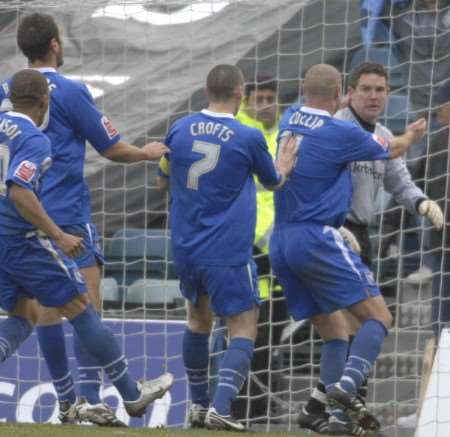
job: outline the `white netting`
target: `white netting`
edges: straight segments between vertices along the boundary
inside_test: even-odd
[[[433,91],[450,76],[450,15],[448,2],[436,2],[433,21],[427,20],[421,1],[296,0],[162,1],[52,0],[0,1],[1,80],[26,64],[15,43],[18,14],[36,11],[52,13],[64,30],[65,64],[61,72],[88,84],[99,105],[129,142],[139,144],[163,137],[171,121],[182,115],[202,108],[205,102],[202,90],[205,74],[216,63],[238,63],[249,81],[260,75],[271,76],[279,81],[279,99],[282,109],[296,100],[301,76],[309,66],[319,62],[332,63],[345,74],[359,61],[369,58],[385,63],[391,74],[392,95],[384,119],[395,134],[401,132],[407,122],[423,112],[428,117],[430,137],[412,150],[408,162],[414,175],[425,191],[443,201],[448,198],[448,128],[441,126],[431,114]],[[181,334],[185,315],[184,304],[177,293],[177,282],[170,259],[167,225],[167,198],[155,189],[156,164],[111,165],[90,149],[87,156],[86,175],[91,187],[94,220],[103,239],[106,262],[103,284],[104,316],[118,319],[110,322],[130,355],[130,367],[139,376],[148,371],[158,373],[164,366],[174,371],[178,378],[171,401],[170,425],[183,425],[187,389],[180,359]],[[395,316],[395,326],[387,340],[371,381],[369,400],[385,426],[400,433],[394,425],[399,417],[414,413],[418,404],[423,352],[426,340],[432,337],[431,286],[429,282],[407,283],[403,279],[420,266],[436,263],[436,280],[445,288],[440,273],[446,270],[446,261],[432,255],[440,254],[445,236],[433,234],[430,246],[431,224],[410,217],[385,197],[380,202],[381,212],[371,229],[375,260],[374,271]],[[262,423],[263,429],[296,428],[294,415],[314,386],[318,372],[319,344],[308,325],[294,326],[285,318],[281,298],[273,297],[264,307],[269,322],[261,324],[261,337],[267,339],[258,344],[257,361],[264,366],[253,373],[246,393],[252,402],[241,400],[240,409],[251,422]],[[34,345],[29,353],[20,352],[18,361],[3,366],[0,373],[6,400],[0,399],[0,418],[47,420],[54,405],[37,394],[36,385],[46,380],[41,359],[38,373],[20,369],[27,361],[34,363]],[[44,408],[37,413],[24,406],[16,418],[12,405],[20,399],[29,406],[41,399]],[[166,417],[167,400],[146,423],[155,424]],[[375,14],[378,3],[381,20],[367,19],[366,6]],[[221,336],[213,338],[220,351]],[[365,31],[365,45],[362,40],[361,29]]]

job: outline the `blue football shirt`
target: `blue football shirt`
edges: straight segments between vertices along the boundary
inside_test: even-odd
[[[352,192],[351,172],[349,166],[349,162],[358,161],[383,160],[389,158],[388,144],[383,139],[367,132],[349,121],[334,119],[328,112],[294,104],[285,112],[280,123],[279,141],[285,135],[298,135],[299,148],[297,161],[289,180],[275,195],[275,206],[276,210],[275,229],[294,223],[310,222],[337,227],[342,225],[350,207]]]
[[[41,195],[43,204],[47,212],[58,225],[72,225],[91,222],[90,196],[89,189],[83,175],[86,147],[86,140],[100,153],[112,146],[120,140],[120,135],[108,119],[98,110],[90,93],[84,84],[66,78],[52,68],[37,68],[47,79],[50,92],[50,107],[48,117],[41,128],[51,141],[53,164],[43,182]],[[5,107],[4,100],[8,98],[8,82],[4,82],[0,88],[0,100]]]
[[[176,121],[171,127],[165,141],[171,152],[166,157],[170,163],[170,216],[174,261],[195,264],[230,266],[248,264],[251,255],[256,219],[256,191],[253,173],[264,186],[276,186],[280,180],[262,133],[258,130],[243,125],[230,114],[216,113],[205,110]]]
[[[35,125],[32,119],[22,113],[10,112],[0,113],[0,235],[21,235],[35,228],[22,217],[8,197],[8,188],[14,183],[32,191],[39,196],[41,175],[51,166],[51,149],[49,140]]]

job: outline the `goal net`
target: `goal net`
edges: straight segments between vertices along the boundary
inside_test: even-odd
[[[407,123],[424,114],[428,121],[428,136],[412,148],[406,160],[416,183],[447,211],[448,127],[436,118],[433,94],[450,77],[450,10],[448,1],[403,0],[340,0],[215,0],[0,0],[1,81],[26,65],[15,43],[19,15],[38,11],[53,14],[63,29],[65,60],[61,73],[87,84],[97,103],[128,142],[138,145],[163,138],[170,124],[179,117],[202,108],[206,102],[202,89],[207,72],[218,62],[240,65],[248,82],[265,75],[278,80],[280,112],[297,100],[301,79],[308,66],[323,62],[335,65],[346,77],[350,68],[367,59],[383,63],[390,72],[391,93],[381,120],[396,134],[403,132]],[[185,426],[189,395],[181,357],[181,340],[184,329],[185,312],[171,258],[167,197],[156,188],[157,164],[111,164],[88,147],[85,171],[91,190],[94,221],[99,231],[106,260],[102,283],[104,318],[120,340],[135,378],[158,376],[164,368],[176,374],[174,388],[141,420],[129,420],[114,389],[105,381],[104,397],[115,407],[121,420],[137,426]],[[402,424],[410,425],[422,403],[420,392],[425,345],[433,336],[433,308],[444,313],[445,299],[438,297],[446,285],[446,230],[437,235],[429,222],[408,213],[385,192],[377,201],[378,213],[370,227],[375,275],[396,321],[370,379],[368,403],[387,430],[400,437]],[[263,430],[297,429],[296,414],[317,382],[320,342],[307,321],[294,324],[286,315],[282,294],[275,292],[264,302],[252,374],[237,403],[240,417]],[[0,370],[0,421],[56,421],[55,396],[34,336]],[[226,332],[218,319],[211,344],[212,358],[211,381],[214,386],[216,368],[226,346]],[[71,342],[71,328],[67,328],[67,339]]]

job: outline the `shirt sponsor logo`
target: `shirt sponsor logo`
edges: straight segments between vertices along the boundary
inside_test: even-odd
[[[389,143],[388,142],[386,139],[378,135],[374,134],[372,134],[372,136],[373,140],[377,142],[384,150],[387,150],[388,148]]]
[[[101,122],[107,134],[110,139],[114,138],[118,133],[117,129],[113,126],[111,121],[105,116],[104,115],[101,119]]]
[[[15,171],[14,176],[23,181],[27,183],[29,183],[33,178],[36,173],[37,168],[35,164],[29,161],[25,160],[26,161],[22,161]]]

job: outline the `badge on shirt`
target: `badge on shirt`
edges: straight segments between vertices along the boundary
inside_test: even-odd
[[[113,126],[111,121],[105,116],[104,115],[101,119],[101,122],[107,134],[110,139],[114,138],[118,133],[117,129]]]
[[[387,150],[389,145],[388,141],[384,138],[378,135],[374,134],[372,134],[372,136],[373,140],[377,142],[384,150]]]
[[[25,160],[26,161],[22,161],[15,171],[14,176],[27,183],[29,183],[33,178],[36,173],[37,168],[35,164],[29,161]]]

